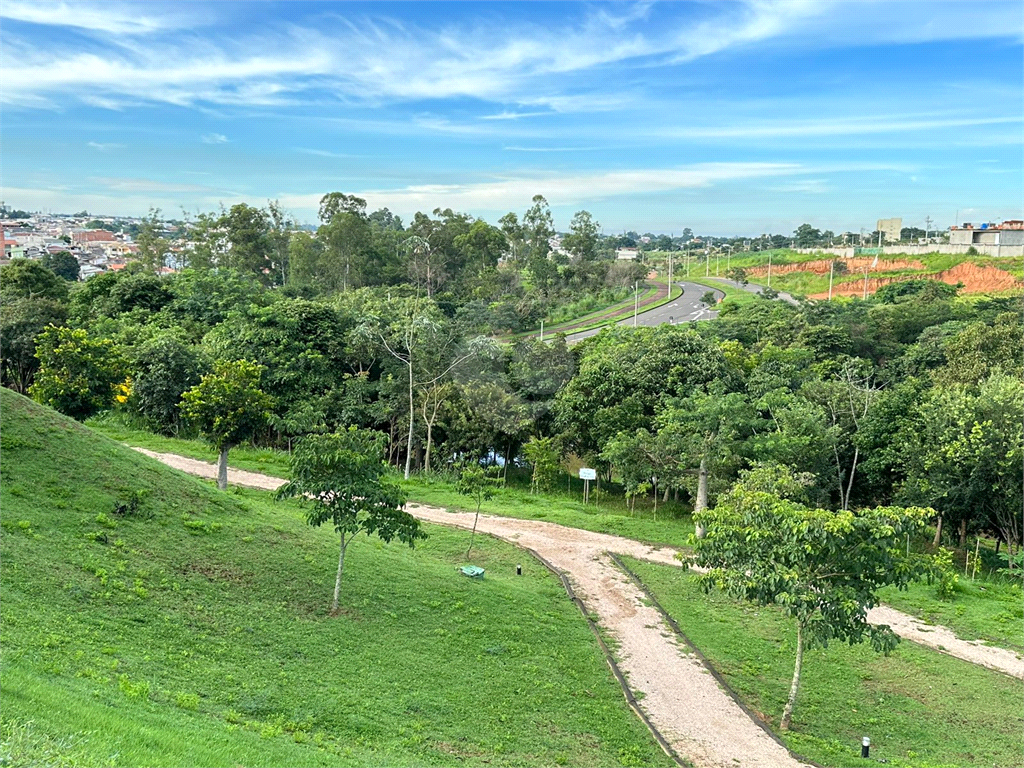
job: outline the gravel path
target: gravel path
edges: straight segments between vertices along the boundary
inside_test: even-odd
[[[580,597],[617,644],[619,665],[635,692],[643,694],[641,706],[677,752],[699,768],[802,765],[745,714],[719,686],[699,660],[684,647],[680,646],[656,609],[645,604],[645,595],[611,562],[608,552],[664,564],[680,566],[674,548],[650,546],[630,539],[566,527],[549,522],[480,515],[478,530],[523,547],[531,548],[568,575]],[[946,627],[926,625],[914,618],[886,606],[878,606],[868,614],[871,622],[889,624],[899,636],[1024,680],[1024,661],[1008,650],[959,639]],[[409,502],[406,509],[422,521],[471,529],[474,515]],[[135,448],[142,453],[188,473],[215,480],[216,466],[199,460]],[[229,483],[273,491],[286,481],[258,473],[229,469]]]

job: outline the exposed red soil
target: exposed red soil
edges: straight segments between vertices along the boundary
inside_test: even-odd
[[[992,266],[982,266],[969,262],[962,262],[950,269],[936,274],[920,276],[952,285],[963,284],[961,293],[982,293],[1004,291],[1024,288],[1024,283],[1008,272]],[[863,279],[837,284],[833,287],[833,296],[863,296],[864,288]],[[917,278],[911,274],[906,276],[867,278],[867,288],[869,295],[884,285]],[[822,292],[808,297],[812,299],[828,299],[828,292]]]
[[[916,260],[885,260],[879,259],[876,266],[872,266],[875,262],[874,257],[857,257],[847,259],[838,257],[833,260],[820,260],[788,264],[772,265],[772,274],[777,275],[795,272],[810,272],[816,274],[827,274],[833,261],[843,262],[850,272],[868,270],[877,272],[910,269],[925,269],[925,265],[921,262]],[[750,269],[749,275],[759,276],[767,274],[767,265]]]

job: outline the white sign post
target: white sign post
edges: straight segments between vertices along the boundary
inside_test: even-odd
[[[592,468],[580,468],[579,473],[580,479],[584,480],[584,506],[589,502],[589,484],[591,480],[596,480],[597,477],[596,470]]]

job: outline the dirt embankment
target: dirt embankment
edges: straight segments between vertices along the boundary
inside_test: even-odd
[[[982,266],[969,262],[963,262],[940,273],[919,276],[952,285],[963,284],[961,293],[982,293],[1004,291],[1024,288],[1024,283],[1008,272],[989,265]],[[864,296],[864,280],[856,280],[837,284],[833,288],[833,296],[846,296],[851,297]],[[867,292],[871,294],[884,285],[919,278],[909,274],[907,276],[867,278]],[[828,292],[822,292],[808,297],[812,299],[828,299]]]
[[[831,264],[835,261],[845,264],[849,272],[862,272],[866,269],[870,272],[878,272],[911,269],[919,270],[926,268],[922,262],[915,260],[878,260],[876,266],[874,257],[857,257],[848,259],[840,258],[832,260],[819,260],[788,264],[772,265],[772,276],[797,272],[808,272],[821,275],[829,273]],[[763,266],[750,269],[749,274],[753,276],[767,276],[768,266]]]

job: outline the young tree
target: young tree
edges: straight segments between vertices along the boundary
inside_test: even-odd
[[[740,285],[744,286],[748,284],[747,271],[740,267],[735,267],[728,269],[725,273],[726,277]]]
[[[866,611],[878,603],[877,590],[891,584],[903,590],[911,581],[930,573],[933,557],[905,552],[906,536],[920,534],[933,510],[920,508],[881,507],[854,512],[813,509],[795,500],[802,495],[801,480],[780,465],[760,466],[747,472],[715,508],[695,515],[696,521],[708,530],[704,539],[693,538],[695,564],[709,570],[699,578],[706,591],[716,587],[731,595],[761,605],[775,605],[795,620],[797,633],[794,673],[780,728],[789,729],[798,690],[804,649],[836,640],[853,644],[869,640],[877,651],[889,652],[899,640],[889,627],[868,624]]]
[[[220,362],[211,374],[204,375],[200,382],[182,395],[181,412],[196,424],[205,437],[219,452],[218,469],[218,487],[223,491],[227,486],[227,461],[230,448],[251,437],[269,421],[272,403],[271,398],[258,388],[263,368],[247,360]]]
[[[115,386],[124,379],[123,363],[110,339],[92,339],[85,330],[50,326],[36,338],[36,353],[40,366],[28,391],[34,399],[78,420],[82,420],[112,405],[115,393]]]
[[[540,489],[549,490],[553,487],[560,468],[561,455],[555,439],[551,437],[532,436],[523,446],[523,453],[527,461],[534,466],[531,481],[531,492],[535,493]]]
[[[331,434],[308,435],[298,443],[291,459],[291,480],[278,491],[278,499],[297,498],[308,506],[307,519],[310,525],[318,526],[331,521],[340,539],[339,559],[331,607],[332,614],[337,612],[346,551],[353,538],[361,532],[377,536],[387,543],[396,538],[412,547],[417,539],[427,538],[417,519],[404,510],[405,498],[401,488],[387,478],[388,467],[383,460],[386,438],[381,432],[354,427]]]
[[[470,558],[481,507],[483,501],[491,499],[495,495],[497,486],[500,480],[492,471],[486,470],[477,464],[473,464],[462,468],[456,487],[457,492],[470,498],[475,502],[476,508],[470,543],[466,555],[466,560]]]

